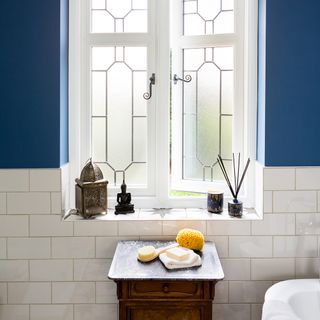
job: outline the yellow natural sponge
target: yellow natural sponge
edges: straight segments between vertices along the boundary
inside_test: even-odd
[[[181,246],[187,248],[194,250],[202,250],[202,249],[204,245],[204,237],[203,235],[200,231],[192,229],[186,228],[179,231],[176,238],[177,243]]]

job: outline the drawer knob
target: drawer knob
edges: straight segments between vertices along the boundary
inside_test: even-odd
[[[168,293],[169,291],[169,285],[168,284],[164,284],[163,287],[163,291],[164,293]]]

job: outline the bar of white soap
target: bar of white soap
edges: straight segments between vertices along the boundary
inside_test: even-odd
[[[167,250],[166,253],[168,257],[179,261],[183,261],[189,258],[191,250],[186,248],[179,247],[175,247]]]

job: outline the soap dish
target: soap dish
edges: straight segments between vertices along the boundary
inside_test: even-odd
[[[200,266],[202,265],[202,260],[200,256],[195,253],[191,250],[192,252],[186,260],[179,261],[168,256],[166,252],[160,254],[159,258],[160,260],[166,268],[171,270],[176,269],[190,268]]]

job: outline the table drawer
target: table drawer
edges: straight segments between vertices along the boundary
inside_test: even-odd
[[[129,283],[129,298],[142,298],[146,299],[157,298],[180,298],[199,299],[203,297],[203,282],[187,281],[133,281]]]
[[[201,307],[194,306],[187,308],[182,305],[177,306],[173,307],[167,306],[166,305],[161,308],[146,307],[144,308],[133,308],[128,310],[127,315],[127,320],[161,320],[165,319],[170,320],[200,320],[204,319],[203,314]]]

